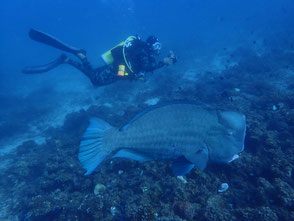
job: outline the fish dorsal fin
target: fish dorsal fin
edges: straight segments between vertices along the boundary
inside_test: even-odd
[[[194,153],[190,153],[186,155],[185,154],[186,159],[195,165],[198,169],[202,171],[203,170],[206,168],[208,161],[208,149],[209,148],[205,147],[198,150],[198,151]]]
[[[190,101],[169,101],[171,102],[166,102],[150,106],[151,107],[148,107],[134,116],[134,117],[123,126],[119,129],[119,131],[123,131],[126,130],[129,125],[147,113],[148,113],[158,108],[171,105],[180,104],[188,104],[199,105],[203,105],[207,107],[209,107],[209,106],[199,101],[192,102]]]

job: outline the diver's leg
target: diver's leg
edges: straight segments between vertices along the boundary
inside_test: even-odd
[[[63,53],[60,57],[53,61],[47,64],[38,66],[25,67],[22,71],[23,73],[28,74],[34,74],[47,72],[53,69],[62,64],[68,64],[76,68],[81,71],[81,72],[86,73],[93,71],[93,70],[86,58],[81,61],[83,61],[82,63],[71,59],[64,54]]]
[[[79,70],[87,76],[94,71],[94,70],[91,65],[88,61],[86,57],[82,58],[84,59],[79,59],[83,62],[79,62],[74,60],[70,58],[65,59],[64,63],[68,64],[74,67]]]
[[[73,66],[78,69],[88,77],[94,86],[101,86],[110,84],[116,81],[117,79],[114,74],[114,71],[112,66],[111,65],[107,65],[94,69],[88,61],[86,56],[86,52],[84,53],[80,53],[75,55],[81,60],[81,63],[73,60],[71,59],[66,59],[65,62]]]
[[[93,71],[85,73],[86,75],[91,81],[94,86],[102,86],[110,84],[115,82],[117,79],[114,73],[115,73],[113,67],[109,65],[107,65],[94,69]]]
[[[59,57],[59,58],[45,65],[30,67],[25,67],[22,71],[23,73],[28,74],[34,74],[47,72],[53,69],[61,64],[68,64],[74,67],[79,70],[87,76],[90,80],[94,86],[101,86],[110,84],[116,81],[117,79],[115,76],[114,72],[113,67],[109,65],[100,67],[95,69],[92,68],[86,57],[80,57],[81,62],[76,61],[70,58],[63,54]]]
[[[26,67],[22,70],[23,73],[28,74],[35,74],[44,73],[49,71],[55,68],[61,64],[68,64],[79,70],[83,73],[90,79],[94,86],[100,85],[100,81],[97,77],[96,74],[98,74],[91,66],[87,60],[86,57],[79,59],[83,62],[79,62],[72,59],[63,54],[60,57],[53,61],[47,64],[38,66]]]
[[[35,74],[47,72],[55,68],[61,64],[63,64],[67,58],[68,57],[64,54],[63,54],[55,60],[47,64],[39,66],[25,67],[22,71],[23,73],[28,74]]]

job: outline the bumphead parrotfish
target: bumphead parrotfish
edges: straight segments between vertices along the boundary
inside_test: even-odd
[[[139,161],[161,160],[165,159],[174,160],[172,168],[175,175],[183,175],[187,173],[195,166],[202,171],[209,162],[229,163],[239,157],[239,153],[243,151],[246,128],[246,123],[245,116],[239,113],[231,111],[222,111],[213,109],[203,104],[175,103],[161,105],[156,105],[138,114],[124,126],[119,129],[111,126],[106,122],[97,118],[92,118],[88,127],[83,136],[80,146],[78,157],[83,167],[87,171],[85,175],[92,173],[99,164],[107,157],[117,158],[118,157],[131,159]]]

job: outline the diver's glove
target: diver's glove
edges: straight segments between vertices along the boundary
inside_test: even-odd
[[[171,50],[168,55],[168,56],[163,59],[163,63],[166,65],[170,65],[176,63],[177,59],[173,51]]]

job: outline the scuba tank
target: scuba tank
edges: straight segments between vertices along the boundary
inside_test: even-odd
[[[131,36],[130,36],[124,41],[123,41],[114,47],[103,54],[101,56],[105,63],[105,64],[109,65],[113,63],[114,63],[114,57],[112,53],[112,51],[121,46],[122,48],[122,58],[124,62],[123,63],[125,64],[120,64],[118,67],[118,69],[117,76],[124,77],[122,76],[126,76],[130,75],[126,72],[125,71],[127,70],[131,72],[132,74],[133,72],[131,65],[127,59],[125,53],[125,48],[129,47],[132,45],[132,41],[138,38],[137,37]],[[127,66],[127,69],[126,68]]]

